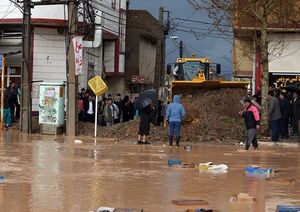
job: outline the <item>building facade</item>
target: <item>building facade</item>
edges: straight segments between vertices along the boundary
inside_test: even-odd
[[[164,44],[164,32],[163,23],[152,16],[149,12],[142,10],[128,10],[127,15],[126,55],[125,72],[126,89],[128,93],[137,93],[148,88],[155,88],[158,92],[164,83],[164,53],[165,49]]]
[[[105,1],[95,0],[88,1],[89,9],[93,11],[95,15],[95,27],[88,33],[92,39],[84,40],[88,36],[84,36],[83,47],[83,69],[82,74],[78,76],[78,88],[87,88],[87,81],[95,75],[99,75],[103,77],[109,88],[108,93],[119,93],[124,90],[125,50],[126,20],[126,0],[109,0]],[[44,6],[35,6],[32,10],[32,55],[31,59],[28,63],[30,71],[29,76],[32,83],[32,111],[38,111],[38,101],[39,82],[52,82],[61,83],[66,81],[66,66],[67,28],[68,11],[66,5],[48,5]],[[6,64],[6,86],[13,80],[20,86],[21,76],[22,24],[23,16],[19,9],[9,0],[1,0],[0,5],[0,29],[1,33],[0,42],[0,53],[8,53]],[[78,29],[83,24],[84,18],[78,15]],[[35,0],[36,3],[41,1]]]
[[[300,58],[300,23],[299,25],[300,16],[296,6],[300,4],[300,0],[295,0],[294,3],[295,7],[290,9],[291,13],[290,17],[285,15],[279,16],[281,15],[276,12],[281,11],[283,15],[285,7],[280,7],[283,5],[278,5],[278,7],[271,11],[268,17],[268,24],[267,28],[269,38],[268,43],[269,82],[271,86],[280,86],[284,87],[293,84],[300,84],[300,61],[296,58]],[[260,91],[262,78],[262,61],[259,48],[260,48],[260,22],[249,15],[239,14],[233,20],[233,29],[234,33],[233,46],[233,76],[237,79],[249,79],[252,83],[252,92],[253,94]],[[287,3],[284,0],[283,3]],[[245,6],[242,3],[241,6]]]

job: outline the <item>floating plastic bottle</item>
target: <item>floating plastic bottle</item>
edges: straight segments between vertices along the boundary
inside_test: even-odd
[[[212,162],[208,162],[206,163],[200,163],[199,166],[199,170],[200,172],[205,171],[220,172],[226,172],[228,170],[228,166],[225,164],[213,164]]]
[[[265,174],[269,174],[273,173],[273,169],[271,168],[261,168],[257,166],[249,166],[245,168],[246,172],[251,173],[258,173]]]

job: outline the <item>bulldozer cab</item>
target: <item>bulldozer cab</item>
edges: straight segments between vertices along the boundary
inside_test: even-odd
[[[187,81],[200,80],[204,81],[207,79],[209,79],[209,75],[211,71],[210,63],[210,59],[206,58],[178,58],[176,62],[176,64],[175,68],[173,72],[173,75],[176,80],[182,80]]]

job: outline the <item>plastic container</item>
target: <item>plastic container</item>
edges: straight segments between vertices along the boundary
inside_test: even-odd
[[[292,206],[284,205],[280,205],[278,206],[277,207],[276,212],[300,212],[300,206]]]
[[[250,166],[246,167],[245,171],[249,173],[256,173],[265,174],[269,174],[273,173],[273,169],[269,168],[260,168],[257,166]]]
[[[221,172],[228,170],[228,166],[225,164],[213,164],[212,162],[208,162],[206,163],[200,163],[199,165],[199,169],[200,173],[202,171],[206,171]]]
[[[107,85],[105,83],[100,76],[96,76],[94,77],[88,81],[88,84],[92,90],[95,94],[97,96],[99,96],[105,93],[108,89]]]
[[[182,161],[178,159],[168,159],[168,165],[169,167],[175,165],[181,165]]]

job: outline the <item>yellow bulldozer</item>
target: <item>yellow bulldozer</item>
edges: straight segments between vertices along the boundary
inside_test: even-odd
[[[243,88],[247,90],[248,82],[242,81],[227,81],[224,77],[220,77],[221,69],[221,64],[212,63],[209,58],[196,58],[194,54],[192,58],[178,58],[174,69],[168,65],[167,70],[168,74],[173,75],[171,82],[171,92],[168,97],[170,97],[176,94],[193,94],[193,93],[203,89],[208,90],[224,88]]]

